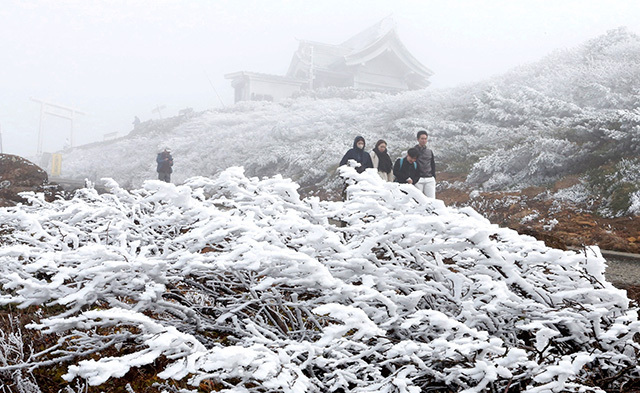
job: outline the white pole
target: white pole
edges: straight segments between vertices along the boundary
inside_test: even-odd
[[[44,112],[44,102],[40,101],[41,108],[40,111],[39,129],[38,134],[37,148],[37,152],[35,152],[39,155],[42,154],[42,131]]]
[[[225,108],[227,108],[226,107],[223,101],[217,91],[217,90],[213,84],[206,71],[205,69],[205,74],[211,86],[218,98],[221,103],[222,107]]]

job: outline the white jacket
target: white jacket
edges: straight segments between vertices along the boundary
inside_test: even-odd
[[[378,175],[384,180],[389,182],[393,181],[393,175],[392,171],[388,173],[378,171]],[[379,159],[377,155],[374,151],[370,152],[371,159],[373,163],[373,168],[377,169],[379,164]]]

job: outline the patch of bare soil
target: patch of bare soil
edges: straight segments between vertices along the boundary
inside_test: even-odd
[[[483,215],[492,223],[513,229],[520,233],[530,235],[545,242],[548,246],[561,249],[576,248],[592,245],[596,245],[605,250],[640,253],[640,216],[612,218],[601,217],[583,208],[566,203],[560,203],[545,197],[547,190],[540,187],[533,187],[517,192],[472,192],[453,187],[446,187],[438,191],[438,198],[450,206],[470,206]],[[559,182],[556,186],[576,184],[566,178],[563,182]]]

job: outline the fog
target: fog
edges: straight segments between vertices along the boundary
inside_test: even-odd
[[[44,151],[55,151],[70,143],[71,121],[61,116],[45,115],[40,125],[40,100],[75,110],[73,125],[75,145],[103,140],[106,134],[122,136],[130,132],[135,115],[143,121],[176,115],[181,109],[192,108],[197,111],[233,105],[233,90],[225,74],[241,70],[284,75],[300,39],[338,44],[388,16],[394,19],[401,39],[412,54],[433,72],[430,88],[442,88],[480,80],[506,71],[515,66],[537,60],[554,50],[573,47],[619,26],[624,26],[640,34],[640,2],[618,0],[587,1],[493,0],[322,0],[212,0],[46,1],[4,0],[0,9],[0,123],[3,152],[31,157],[36,153],[40,126]],[[63,110],[58,114],[69,115],[69,111]]]

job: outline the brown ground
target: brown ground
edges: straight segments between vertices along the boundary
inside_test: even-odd
[[[449,188],[438,191],[438,198],[442,200],[449,206],[471,206],[494,224],[511,228],[521,233],[533,236],[554,248],[579,248],[586,245],[598,245],[601,249],[633,253],[640,253],[640,216],[612,218],[604,218],[577,206],[565,205],[559,206],[539,195],[545,192],[544,188],[533,187],[517,192],[483,192],[471,199],[468,190]],[[572,185],[573,179],[566,179],[557,183],[552,191]],[[451,181],[460,180],[451,175],[444,174],[438,179]]]

